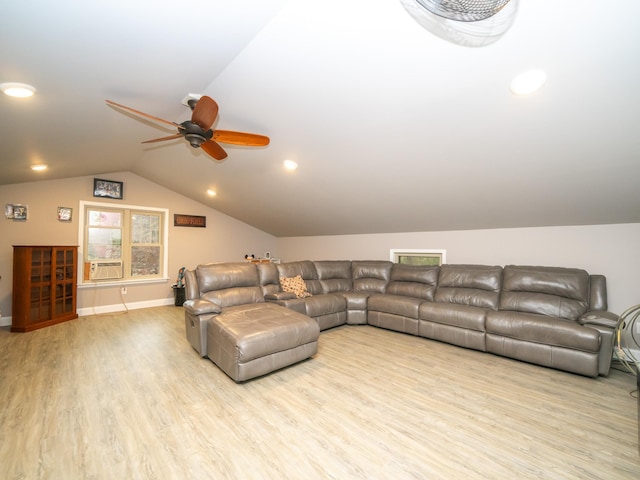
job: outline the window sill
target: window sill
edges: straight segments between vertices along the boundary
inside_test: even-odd
[[[78,283],[77,288],[80,289],[86,288],[107,287],[117,287],[135,285],[156,284],[169,282],[169,278],[163,277],[165,278],[160,278],[133,280],[121,280],[119,281],[115,280],[93,281],[83,281],[82,283]]]

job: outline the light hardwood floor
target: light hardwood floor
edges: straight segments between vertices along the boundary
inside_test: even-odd
[[[640,479],[637,404],[630,394],[635,387],[635,377],[615,370],[606,378],[591,379],[367,326],[342,327],[321,333],[319,353],[312,359],[243,384],[236,384],[212,363],[199,357],[185,339],[182,308],[160,307],[120,314],[91,316],[32,332],[12,334],[0,328],[0,478],[5,479],[572,479]]]

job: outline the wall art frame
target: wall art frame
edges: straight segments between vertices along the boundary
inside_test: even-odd
[[[63,207],[59,206],[58,208],[57,206],[57,219],[61,222],[71,222],[72,220],[72,213],[73,209],[69,207]]]
[[[206,228],[206,216],[189,215],[181,214],[174,214],[174,226],[185,227],[195,227]]]
[[[96,197],[116,199],[123,200],[123,182],[103,179],[98,178],[94,178],[93,191],[93,196]]]

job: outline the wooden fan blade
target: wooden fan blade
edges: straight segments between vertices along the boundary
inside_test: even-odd
[[[208,154],[212,157],[217,160],[221,160],[227,157],[227,154],[221,146],[212,140],[208,140],[201,145],[201,148]]]
[[[261,135],[241,132],[221,130],[215,130],[213,133],[213,139],[220,142],[239,145],[252,146],[263,146],[268,145],[270,141],[269,137]]]
[[[191,121],[197,124],[205,131],[210,129],[214,122],[218,114],[218,105],[211,97],[203,96],[197,101],[193,111]]]
[[[117,103],[109,100],[104,100],[107,104],[118,107],[136,114],[153,120],[173,126],[181,127],[181,125],[174,122],[171,122],[158,117],[153,116],[126,106]]]
[[[164,141],[178,139],[176,138],[181,138],[182,136],[179,132],[175,134],[170,136],[158,138],[141,142],[142,143],[151,143]]]

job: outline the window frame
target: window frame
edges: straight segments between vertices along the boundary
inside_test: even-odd
[[[439,257],[440,261],[439,266],[446,264],[446,249],[390,249],[390,260],[394,263],[399,263],[397,259],[401,256],[428,257]]]
[[[79,208],[78,247],[78,288],[87,287],[153,283],[163,283],[168,281],[169,224],[169,209],[137,205],[129,205],[117,203],[105,202],[80,201]],[[141,278],[124,277],[120,279],[99,280],[84,280],[85,247],[87,227],[87,208],[105,209],[142,213],[159,213],[162,223],[160,237],[162,247],[161,272],[156,276],[145,276]],[[125,242],[123,237],[122,254],[123,269],[127,272],[131,272],[131,254],[124,252]],[[130,238],[126,238],[127,248],[131,248]],[[129,234],[128,230],[122,229]]]

